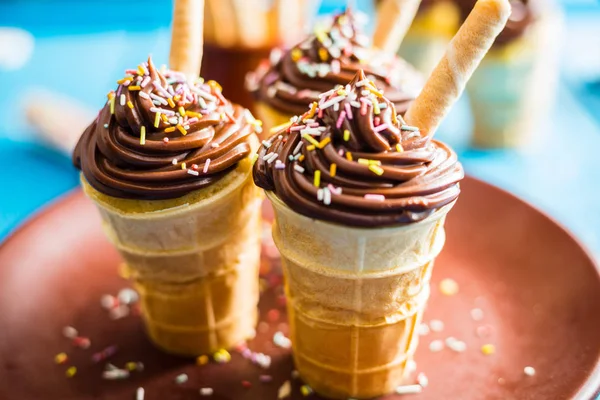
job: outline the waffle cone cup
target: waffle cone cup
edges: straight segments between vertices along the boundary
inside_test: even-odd
[[[256,102],[254,106],[256,113],[257,118],[261,120],[263,124],[263,132],[261,135],[261,139],[267,139],[270,135],[271,129],[278,126],[289,122],[294,115],[295,114],[287,114],[280,111],[276,110],[267,104],[263,102]]]
[[[562,18],[558,11],[549,6],[540,17],[522,37],[507,45],[497,48],[492,48],[472,77],[467,87],[474,118],[474,127],[473,146],[485,148],[504,148],[517,147],[527,142],[550,111],[556,94],[556,89],[559,73],[559,59]]]
[[[272,193],[267,193],[275,211],[273,237],[282,257],[288,301],[288,311],[295,364],[303,380],[321,395],[337,399],[358,398],[371,398],[391,392],[408,378],[411,372],[409,366],[418,344],[417,332],[429,294],[429,284],[434,260],[443,247],[445,240],[444,224],[445,218],[453,203],[439,210],[423,221],[397,227],[372,229],[354,228],[311,219],[292,211]]]
[[[231,347],[253,336],[257,315],[258,291],[258,274],[260,254],[261,195],[251,180],[251,161],[245,158],[236,169],[214,184],[177,199],[148,201],[114,198],[98,192],[82,177],[83,190],[95,203],[100,212],[105,233],[121,254],[126,265],[126,271],[140,294],[143,318],[150,338],[160,348],[171,353],[195,356]]]

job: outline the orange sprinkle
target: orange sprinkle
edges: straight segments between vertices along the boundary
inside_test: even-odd
[[[190,111],[185,111],[185,115],[189,117],[195,117],[200,119],[201,117],[202,119],[202,114]]]
[[[160,114],[160,116],[163,121],[163,122],[168,123],[168,119],[165,114]]]
[[[167,98],[167,101],[168,103],[171,108],[175,108],[175,103],[174,103],[172,98]]]
[[[330,166],[330,173],[331,177],[334,177],[336,174],[337,169],[337,165],[334,163],[333,162]]]
[[[169,127],[165,129],[165,132],[168,133],[174,132],[176,128],[174,127]]]
[[[319,48],[319,51],[318,51],[320,59],[323,61],[325,61],[327,60],[329,55],[327,50],[324,48]]]
[[[119,80],[117,80],[117,84],[124,84],[126,82],[130,82],[133,80],[130,78],[123,78]]]
[[[350,152],[346,152],[346,157],[349,161],[353,161],[353,158]]]
[[[184,127],[179,124],[177,124],[176,127],[181,133],[181,134],[185,136],[187,133],[187,132]]]
[[[323,149],[325,146],[331,142],[331,138],[329,137],[328,137],[324,139],[316,146],[320,149]]]
[[[303,161],[305,158],[305,157],[302,153],[298,159],[299,161]]]
[[[134,107],[133,103],[131,101],[127,101],[127,106],[131,109],[135,108]]]
[[[296,48],[292,50],[291,55],[292,60],[295,62],[299,61],[302,57],[303,54],[301,50],[297,48]]]
[[[222,87],[219,83],[214,80],[210,80],[206,83],[212,88],[219,91],[222,91]]]
[[[311,108],[306,116],[305,120],[306,119],[309,119],[313,117],[315,115],[318,105],[318,103],[317,102],[313,102],[311,105]]]
[[[311,151],[315,150],[316,146],[314,145],[310,145],[305,148],[309,151]]]
[[[141,86],[129,86],[128,89],[130,91],[139,91],[141,90]]]
[[[114,91],[110,91],[107,95],[107,98],[110,100],[114,98],[115,98],[115,93]]]

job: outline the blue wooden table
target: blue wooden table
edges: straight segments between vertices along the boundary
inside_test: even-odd
[[[39,208],[77,185],[77,175],[68,158],[39,143],[25,122],[22,102],[26,93],[40,87],[54,90],[72,97],[95,109],[102,107],[107,92],[114,88],[116,77],[121,76],[123,70],[136,65],[151,52],[158,63],[166,62],[170,34],[169,25],[171,6],[170,1],[156,1],[151,9],[137,6],[136,19],[130,18],[130,13],[119,11],[124,3],[96,0],[85,2],[6,2],[0,4],[0,26],[18,26],[30,31],[35,36],[35,48],[31,60],[21,69],[9,72],[0,70],[0,172],[0,184],[3,189],[0,198],[0,240]],[[581,102],[580,86],[571,79],[564,79],[560,87],[559,99],[554,112],[539,130],[536,141],[528,148],[517,151],[479,151],[468,149],[467,142],[471,121],[466,102],[461,101],[439,131],[439,137],[455,147],[468,173],[515,193],[552,216],[573,232],[598,256],[600,249],[600,126],[588,104]],[[589,18],[589,11],[568,13],[568,24],[583,15]],[[592,6],[600,23],[599,7]]]

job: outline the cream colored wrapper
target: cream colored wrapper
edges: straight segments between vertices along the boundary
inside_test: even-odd
[[[260,258],[261,194],[252,183],[250,160],[244,160],[240,165],[213,188],[200,189],[194,203],[150,212],[139,212],[118,207],[119,199],[109,198],[98,192],[82,179],[84,190],[96,204],[102,218],[105,233],[119,251],[127,265],[127,271],[141,295],[142,312],[150,337],[158,347],[172,353],[191,355],[207,354],[222,348],[229,348],[254,335],[258,298],[258,273]]]
[[[281,254],[286,281],[286,290],[294,358],[297,370],[308,385],[324,396],[341,399],[354,398],[371,398],[391,392],[406,379],[411,372],[407,366],[414,355],[418,342],[417,332],[429,294],[429,284],[434,260],[445,243],[444,220],[453,203],[439,210],[423,221],[392,228],[364,229],[344,226],[311,219],[292,211],[272,193],[267,192],[275,211],[273,238]]]
[[[498,49],[492,48],[473,75],[467,86],[467,92],[469,96],[474,117],[474,128],[473,145],[484,148],[510,148],[525,144],[543,125],[543,120],[549,113],[556,95],[556,90],[559,73],[559,53],[560,55],[563,22],[562,15],[555,5],[548,4],[538,19],[522,37],[509,44]]]

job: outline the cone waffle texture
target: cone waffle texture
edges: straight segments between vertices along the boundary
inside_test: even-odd
[[[421,222],[392,228],[369,229],[353,228],[310,219],[291,210],[274,195],[268,192],[275,211],[273,238],[281,254],[286,281],[286,290],[295,364],[302,378],[321,395],[337,399],[358,398],[370,398],[391,392],[410,374],[407,364],[412,358],[418,343],[417,331],[429,293],[429,283],[434,260],[441,250],[445,241],[443,223],[452,203]]]
[[[169,63],[171,69],[181,72],[192,77],[197,76],[200,70],[203,46],[204,0],[176,0],[174,6],[172,34]]]
[[[475,146],[487,148],[516,147],[526,142],[541,124],[544,118],[549,112],[555,97],[558,73],[562,20],[560,12],[549,4],[540,17],[522,37],[507,45],[497,49],[493,48],[484,59],[473,75],[467,87],[475,122],[473,142]]]
[[[187,355],[199,355],[230,347],[252,336],[257,317],[258,287],[258,273],[260,253],[261,196],[251,179],[251,163],[247,159],[240,162],[239,167],[214,184],[176,200],[177,205],[173,206],[173,200],[139,201],[112,198],[98,192],[82,179],[85,192],[96,203],[101,215],[104,229],[110,241],[117,247],[127,266],[127,275],[131,277],[141,297],[143,315],[149,335],[157,346],[169,352]]]

